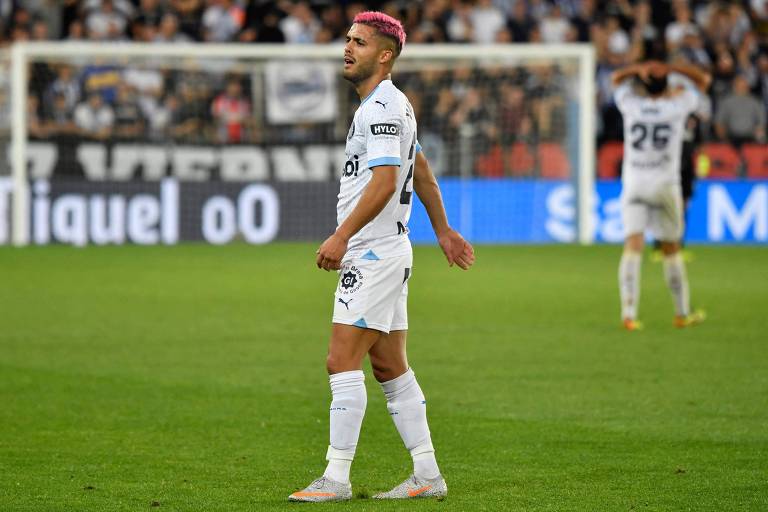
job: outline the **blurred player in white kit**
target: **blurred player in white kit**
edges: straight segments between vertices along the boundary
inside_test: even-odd
[[[649,230],[661,243],[665,279],[672,295],[675,307],[674,326],[685,327],[702,322],[705,315],[700,311],[692,312],[690,308],[689,288],[685,265],[680,252],[680,243],[683,230],[683,202],[680,178],[681,155],[686,119],[698,106],[698,94],[694,87],[705,92],[711,79],[707,73],[691,66],[649,61],[644,63],[631,65],[614,72],[612,79],[616,88],[614,94],[616,104],[623,116],[624,138],[624,158],[622,168],[622,215],[625,232],[625,244],[619,267],[619,283],[623,324],[626,329],[632,331],[643,328],[637,317],[640,292],[640,273],[645,231]],[[671,89],[666,80],[671,72],[687,78],[682,87]],[[637,78],[643,91],[639,93],[633,89],[632,78]]]

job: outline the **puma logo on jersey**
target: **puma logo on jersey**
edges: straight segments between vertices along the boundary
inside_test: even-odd
[[[376,100],[375,103],[382,105],[383,108],[386,109],[386,103],[382,102],[378,100]]]
[[[346,309],[349,310],[349,303],[354,299],[348,299],[350,300],[345,302],[342,298],[338,298],[338,302],[343,304],[344,306],[345,304]]]

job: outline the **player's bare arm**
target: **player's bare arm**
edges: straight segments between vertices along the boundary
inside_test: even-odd
[[[390,200],[396,189],[398,166],[377,166],[370,181],[366,187],[359,202],[344,222],[337,228],[336,232],[323,242],[317,252],[316,263],[318,267],[327,270],[336,270],[340,268],[342,258],[346,252],[349,239],[379,214]]]
[[[427,159],[422,152],[416,154],[413,182],[414,180],[414,190],[426,209],[434,232],[450,266],[454,264],[465,270],[469,269],[475,260],[473,247],[456,231],[449,226],[441,194],[436,178],[432,172]]]
[[[646,64],[635,63],[624,67],[617,70],[612,73],[611,78],[613,85],[615,86],[630,78],[637,76],[641,76],[648,71]]]
[[[673,72],[678,73],[687,77],[702,91],[706,91],[711,83],[712,78],[710,74],[695,66],[684,64],[669,64],[667,67],[669,72]]]

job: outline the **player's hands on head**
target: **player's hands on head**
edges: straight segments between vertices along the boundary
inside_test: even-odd
[[[643,80],[647,80],[652,76],[661,77],[667,75],[669,71],[668,66],[665,62],[657,60],[650,60],[642,64],[640,76]]]
[[[316,261],[317,267],[327,271],[340,269],[342,259],[347,250],[348,241],[336,232],[324,241],[316,252]]]
[[[448,229],[445,233],[441,234],[438,238],[438,242],[447,259],[449,266],[458,265],[462,270],[467,270],[474,264],[475,260],[474,250],[471,244],[464,239],[458,232],[452,229]]]

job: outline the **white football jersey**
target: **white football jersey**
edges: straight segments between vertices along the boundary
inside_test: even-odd
[[[640,95],[633,91],[629,81],[625,81],[614,92],[615,102],[623,117],[624,137],[624,153],[622,169],[622,180],[624,185],[645,184],[679,183],[682,145],[685,132],[685,124],[688,117],[698,107],[698,93],[690,86],[685,87],[682,92],[656,98]]]
[[[415,157],[420,148],[417,141],[417,127],[414,112],[406,96],[394,86],[391,80],[384,80],[362,101],[354,116],[347,138],[345,150],[347,160],[341,174],[337,208],[337,221],[340,226],[358,203],[377,166],[388,165],[399,166],[396,192],[379,214],[350,239],[345,259],[356,258],[376,259],[408,254],[411,250],[407,226],[411,211],[413,188],[413,176]]]

